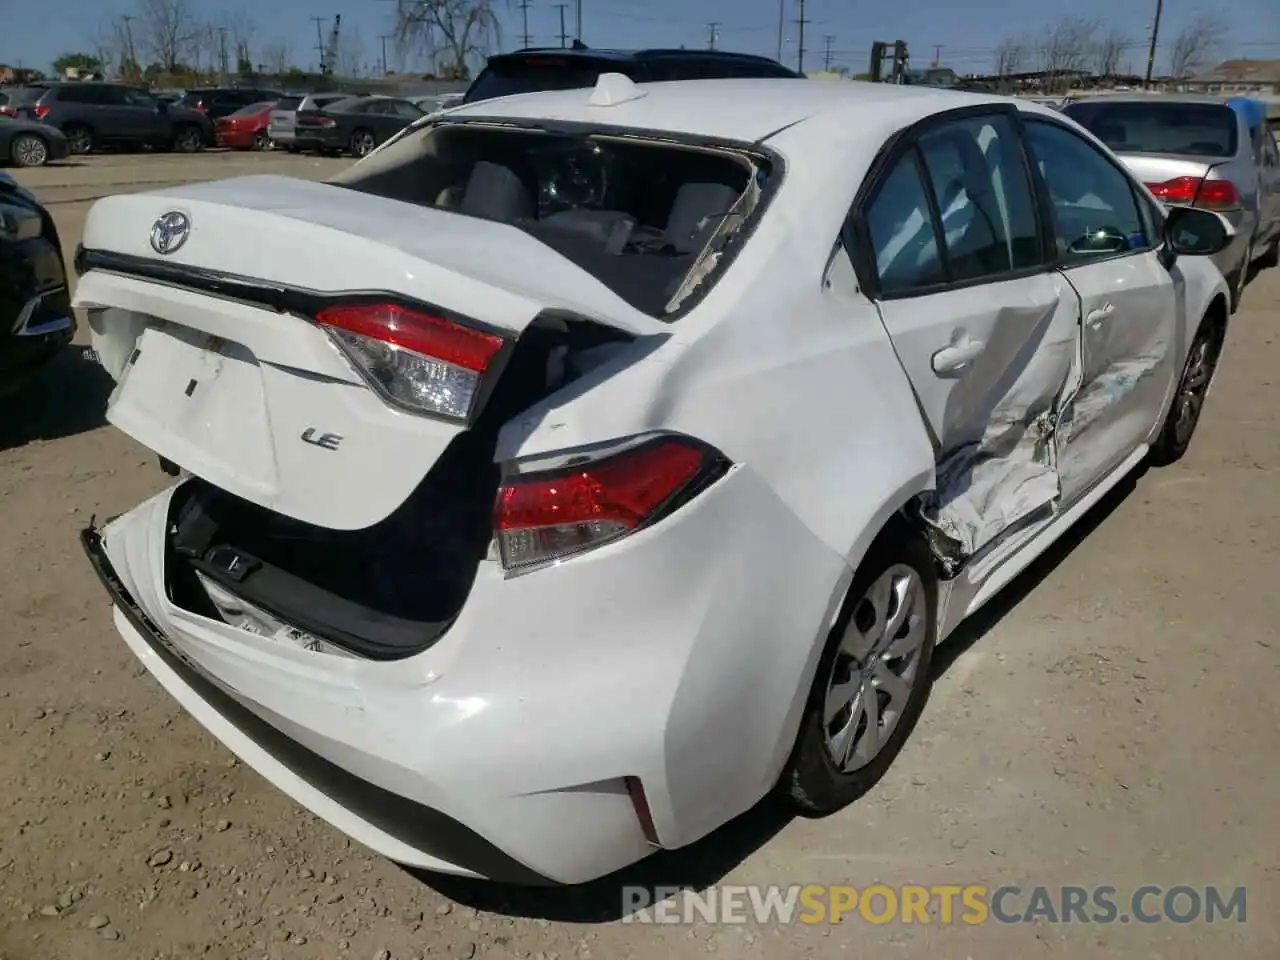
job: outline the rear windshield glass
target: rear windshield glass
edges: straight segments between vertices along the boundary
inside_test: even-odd
[[[275,109],[280,110],[296,110],[302,102],[301,98],[293,97],[286,97],[279,100],[276,104]]]
[[[703,251],[726,248],[758,203],[770,170],[766,157],[727,150],[682,149],[666,143],[598,134],[582,135],[518,132],[445,121],[391,146],[369,164],[358,165],[332,182],[372,194],[507,224],[527,233],[588,272],[636,308],[658,318],[674,312],[713,267]]]
[[[492,64],[485,68],[465,94],[466,103],[517,94],[540,91],[561,90],[594,87],[602,70],[629,72],[618,64],[611,62],[607,64],[576,57],[545,56],[529,58]]]
[[[252,104],[236,111],[229,116],[233,117],[245,117],[257,114],[272,106],[271,101],[265,101]]]
[[[1085,127],[1117,153],[1158,154],[1222,158],[1235,156],[1238,148],[1238,128],[1236,113],[1227,106],[1212,103],[1108,102],[1086,101],[1068,105],[1063,112]]]
[[[15,106],[25,105],[35,103],[46,91],[42,89],[19,88],[5,91],[0,94],[0,103],[4,103],[6,97],[9,104]]]

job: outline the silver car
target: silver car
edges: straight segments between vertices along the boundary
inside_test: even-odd
[[[1251,264],[1277,265],[1280,260],[1280,151],[1267,126],[1265,105],[1252,99],[1188,95],[1156,95],[1138,93],[1081,99],[1065,105],[1063,112],[1108,145],[1164,204],[1208,208],[1227,216],[1238,232],[1232,244],[1214,258],[1232,291],[1232,310],[1238,306]]]
[[[351,96],[351,93],[331,93],[309,94],[288,96],[278,100],[268,119],[268,136],[277,146],[293,151],[296,138],[296,119],[298,111],[318,110],[328,105]]]

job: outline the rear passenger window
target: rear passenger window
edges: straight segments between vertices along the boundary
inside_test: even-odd
[[[864,213],[882,294],[895,294],[940,283],[945,279],[940,258],[925,186],[920,173],[915,152],[903,156],[883,181]]]
[[[941,218],[950,280],[961,281],[992,277],[1034,266],[1042,261],[1034,199],[1015,126],[1006,116],[993,116],[951,121],[922,135],[919,145]]]
[[[1055,123],[1028,119],[1026,126],[1033,160],[1038,166],[1052,203],[1058,258],[1072,264],[1148,250],[1155,244],[1150,219],[1142,217],[1131,181],[1127,175],[1083,137]]]

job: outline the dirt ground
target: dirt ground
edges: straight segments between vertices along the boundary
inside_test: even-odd
[[[167,482],[152,455],[103,422],[108,380],[78,346],[0,415],[0,614],[8,625],[0,642],[0,951],[7,960],[105,958],[489,958],[682,960],[696,956],[901,958],[1275,958],[1280,940],[1280,691],[1280,377],[1280,270],[1258,275],[1233,321],[1226,358],[1195,442],[1183,464],[1137,476],[1096,510],[1085,530],[1015,585],[1015,594],[942,650],[936,690],[914,737],[883,783],[862,802],[826,820],[791,820],[768,804],[687,851],[662,855],[621,877],[580,889],[536,893],[436,878],[416,878],[349,842],[235,761],[143,673],[112,629],[106,598],[80,550],[76,534],[89,518],[123,512]],[[1143,884],[1248,887],[1245,923],[873,925],[855,917],[838,926],[644,926],[619,922],[621,883],[704,884],[729,883],[1111,885],[1124,894]],[[343,164],[297,157],[211,154],[201,157],[103,157],[18,174],[52,206],[70,256],[91,197],[265,170],[320,178]]]

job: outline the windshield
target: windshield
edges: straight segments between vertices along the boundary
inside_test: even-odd
[[[594,61],[579,57],[539,56],[492,63],[485,68],[465,94],[464,99],[467,103],[527,92],[573,89],[594,87],[601,72],[606,70],[630,73],[623,66],[613,62]]]
[[[380,196],[504,223],[530,234],[595,277],[636,308],[658,318],[673,312],[717,265],[721,250],[755,208],[770,168],[766,157],[725,148],[698,149],[626,136],[536,133],[445,121],[406,137],[331,182]]]
[[[1238,123],[1236,113],[1226,105],[1211,103],[1161,102],[1153,100],[1148,102],[1079,101],[1068,105],[1063,112],[1089,130],[1116,153],[1153,154],[1223,158],[1235,156],[1238,148]]]
[[[364,102],[364,98],[358,97],[347,97],[334,100],[324,99],[314,99],[311,108],[317,110],[323,110],[327,112],[342,112],[354,109]]]

